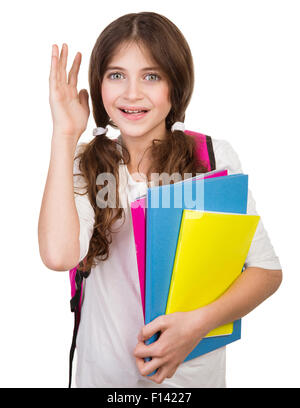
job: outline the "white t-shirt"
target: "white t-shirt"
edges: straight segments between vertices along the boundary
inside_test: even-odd
[[[76,342],[77,358],[76,385],[83,388],[100,387],[122,387],[127,388],[166,387],[201,388],[226,387],[225,376],[226,346],[181,364],[172,378],[165,379],[162,384],[158,384],[141,375],[138,370],[133,352],[137,344],[137,336],[144,324],[134,240],[130,209],[130,202],[140,195],[146,193],[147,187],[145,183],[135,181],[129,173],[126,165],[120,165],[120,185],[119,192],[122,202],[127,204],[125,211],[125,222],[118,232],[113,235],[109,258],[92,269],[90,275],[86,280],[80,323]],[[268,269],[282,269],[261,220],[260,220],[246,260],[245,266],[255,266]],[[75,202],[80,222],[80,260],[86,256],[93,230],[94,220],[94,211],[86,195],[80,196],[75,193]],[[216,164],[216,169],[227,168],[229,174],[242,173],[240,161],[236,153],[227,141],[212,138]],[[249,190],[247,214],[257,214],[251,192]],[[74,186],[80,188],[82,180],[80,176],[74,176]],[[115,225],[116,230],[121,226],[123,220],[118,220]],[[75,161],[74,172],[79,170]]]

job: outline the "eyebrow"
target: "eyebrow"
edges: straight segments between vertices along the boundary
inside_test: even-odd
[[[107,70],[115,70],[128,71],[125,68],[117,66],[109,66],[108,65]],[[151,66],[153,67],[145,67],[141,69],[141,71],[154,70],[160,70],[160,67],[156,66]]]

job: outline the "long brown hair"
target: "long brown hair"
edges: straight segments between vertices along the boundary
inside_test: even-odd
[[[177,121],[184,122],[186,110],[192,95],[194,84],[194,72],[192,55],[188,44],[179,29],[166,17],[153,12],[129,13],[115,20],[104,29],[96,41],[90,58],[89,71],[89,82],[92,107],[93,114],[97,127],[104,127],[108,125],[117,128],[108,116],[103,104],[101,92],[102,80],[108,64],[121,43],[135,42],[147,48],[153,59],[165,73],[169,83],[171,108],[165,120],[167,137],[162,140],[154,139],[150,147],[151,167],[147,174],[148,182],[151,172],[172,174],[178,172],[184,177],[184,173],[190,173],[194,175],[208,171],[205,165],[196,158],[195,151],[195,139],[181,131],[170,132],[172,124]],[[116,143],[106,136],[102,135],[96,137],[88,143],[84,144],[84,148],[75,159],[79,159],[79,170],[85,179],[87,194],[95,213],[95,220],[94,229],[85,263],[84,269],[87,270],[96,265],[96,260],[105,261],[109,255],[109,246],[112,241],[113,231],[112,227],[116,220],[124,218],[124,209],[119,207],[119,163],[129,164],[130,156],[128,151],[123,145],[121,150],[117,149]],[[98,208],[96,201],[97,192],[103,187],[96,184],[97,175],[104,172],[113,174],[116,180],[116,198],[117,208]]]

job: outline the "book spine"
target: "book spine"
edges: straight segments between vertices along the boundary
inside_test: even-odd
[[[146,256],[145,291],[145,324],[148,324],[150,322],[151,312],[150,314],[151,308],[151,294],[150,290],[151,286],[150,287],[151,264],[151,257],[152,237],[153,235],[150,229],[151,223],[150,217],[151,219],[151,191],[152,190],[148,189],[147,200],[147,205],[146,228]]]
[[[169,314],[171,309],[171,302],[174,290],[174,285],[175,277],[179,260],[179,255],[181,250],[181,246],[183,233],[183,226],[185,222],[186,216],[186,210],[182,210],[182,215],[179,234],[178,235],[177,244],[175,256],[172,273],[167,302],[165,314]]]
[[[151,276],[152,266],[151,261],[152,249],[154,237],[154,232],[151,228],[152,223],[151,222],[151,218],[153,214],[151,210],[151,189],[148,189],[147,199],[146,220],[146,268],[145,291],[145,324],[147,325],[151,320],[151,303],[152,299],[151,288],[150,281],[151,283]],[[150,345],[158,339],[158,333],[143,342],[147,345]],[[146,357],[143,361],[148,362],[153,359],[150,357]],[[147,376],[151,376],[155,374],[157,370],[156,370],[151,373]]]

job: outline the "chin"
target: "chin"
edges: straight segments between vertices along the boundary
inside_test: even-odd
[[[150,132],[154,128],[147,128],[142,126],[138,127],[138,126],[135,128],[123,127],[119,127],[119,130],[123,135],[131,137],[139,137],[144,135]]]

